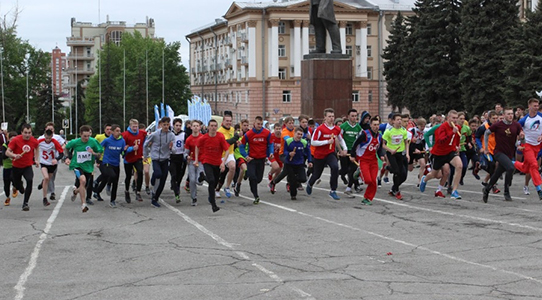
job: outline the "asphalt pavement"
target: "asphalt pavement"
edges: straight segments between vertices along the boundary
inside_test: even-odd
[[[45,208],[41,203],[41,191],[33,189],[29,212],[21,211],[22,195],[12,200],[12,205],[0,207],[0,226],[2,233],[0,244],[0,299],[417,299],[540,299],[542,295],[542,270],[540,261],[542,242],[541,203],[531,184],[531,195],[522,194],[524,176],[516,175],[511,190],[513,201],[505,202],[502,193],[490,195],[489,204],[482,203],[481,183],[468,173],[464,185],[459,188],[462,200],[433,198],[437,181],[430,181],[424,194],[416,188],[416,173],[411,173],[402,188],[403,200],[397,200],[387,195],[390,185],[384,184],[378,191],[372,206],[362,206],[363,193],[349,199],[342,193],[344,186],[340,183],[340,202],[329,198],[329,175],[326,171],[310,197],[302,190],[295,201],[290,200],[283,183],[277,185],[277,194],[269,193],[266,179],[259,185],[261,202],[254,206],[247,181],[243,183],[240,197],[227,198],[222,194],[219,212],[213,213],[207,201],[207,187],[199,187],[198,206],[191,206],[188,192],[182,190],[181,203],[176,204],[168,182],[161,198],[162,208],[151,208],[150,197],[143,192],[144,201],[124,202],[124,185],[119,186],[118,208],[109,208],[107,194],[102,193],[105,202],[96,202],[87,213],[82,213],[79,200],[72,203],[69,196],[74,175],[61,165],[56,182],[57,200]],[[34,171],[34,186],[42,176]]]

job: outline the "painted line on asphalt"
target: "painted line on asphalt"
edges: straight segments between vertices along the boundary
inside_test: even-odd
[[[482,195],[483,193],[478,191],[474,191],[462,189],[458,189],[458,192],[463,193],[469,193],[473,194]],[[493,197],[504,198],[503,194],[498,194],[490,193],[489,196]],[[522,197],[518,197],[514,196],[513,199],[527,200],[527,198]],[[426,189],[429,188],[435,189],[438,187],[434,186],[428,185],[427,184]],[[416,184],[406,183],[404,183],[401,185],[416,186]],[[482,187],[483,186],[480,186],[480,190]]]
[[[251,261],[253,266],[265,274],[273,280],[283,286],[286,282],[273,272],[269,270],[257,263],[253,260],[245,253],[241,251],[236,251],[232,243],[230,243],[211,231],[179,210],[161,199],[162,204],[185,220],[187,222],[199,230],[213,239],[218,243],[230,249],[235,251],[238,256],[245,260]],[[298,288],[294,286],[289,286],[290,289],[296,293],[302,298],[310,299],[314,299],[311,295]]]
[[[14,300],[20,300],[24,298],[25,285],[37,264],[38,257],[42,246],[45,241],[52,226],[57,217],[66,197],[69,187],[65,187],[58,202],[46,223],[46,225],[31,255],[30,260],[27,267],[23,273],[20,277],[18,283],[14,288],[17,292]]]
[[[537,227],[510,222],[492,219],[473,216],[443,211],[435,209],[427,208],[399,202],[395,201],[387,200],[380,198],[376,198],[372,199],[388,204],[400,206],[418,210],[449,216],[470,219],[489,223],[493,223],[497,224],[504,225],[537,231],[542,231],[542,227]],[[317,187],[313,187],[313,189],[327,191],[327,189]],[[359,198],[363,198],[363,195],[353,195]],[[342,192],[338,192],[336,193],[345,194]]]
[[[303,216],[321,221],[326,223],[345,228],[355,231],[364,233],[376,237],[413,248],[418,249],[440,256],[459,262],[491,270],[500,272],[542,284],[542,280],[540,279],[529,276],[519,273],[502,269],[492,266],[471,261],[428,248],[420,245],[418,245],[370,231],[365,230],[349,225],[337,222],[303,212],[284,206],[264,201],[260,201],[260,203],[264,204]],[[240,195],[244,198],[251,199],[247,197]]]

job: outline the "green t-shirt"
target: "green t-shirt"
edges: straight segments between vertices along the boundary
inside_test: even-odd
[[[12,167],[12,161],[14,161],[10,158],[5,158],[4,160],[3,158],[2,164],[5,170],[6,169],[11,169]],[[2,149],[4,153],[6,152],[8,147],[6,143],[5,142],[2,146]]]
[[[103,153],[103,147],[99,144],[97,140],[93,138],[89,138],[88,142],[84,143],[81,141],[81,137],[76,139],[72,140],[65,146],[68,151],[73,150],[73,155],[70,164],[69,169],[73,170],[76,168],[82,169],[81,170],[86,173],[92,173],[94,170],[94,165],[95,157],[86,148],[89,147],[96,153]]]
[[[462,127],[461,131],[460,144],[460,151],[462,152],[466,151],[466,145],[465,147],[466,141],[466,137],[472,135],[472,130],[471,132],[470,126],[463,124]]]
[[[407,130],[403,127],[398,129],[394,127],[387,129],[384,133],[384,134],[382,138],[386,141],[387,148],[388,147],[393,150],[397,150],[397,152],[403,152],[406,148],[406,144],[405,146],[406,141],[408,138]]]
[[[346,144],[348,150],[351,150],[353,145],[357,138],[359,134],[362,129],[358,122],[353,126],[348,122],[344,122],[340,127],[343,138]]]

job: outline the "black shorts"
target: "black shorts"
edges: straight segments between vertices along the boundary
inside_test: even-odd
[[[458,153],[454,151],[446,155],[438,156],[440,155],[431,155],[431,165],[432,169],[436,170],[440,170],[444,165],[451,162],[454,158],[454,157],[458,156]]]
[[[50,173],[48,174],[54,173],[57,168],[57,165],[49,165],[41,164],[41,168],[46,168],[48,173]]]

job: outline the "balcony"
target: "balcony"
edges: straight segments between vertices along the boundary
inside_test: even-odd
[[[76,68],[78,69],[73,68],[69,68],[66,70],[68,74],[70,74],[93,75],[95,72],[94,68]]]
[[[248,60],[246,56],[242,56],[241,59],[241,64],[245,65],[248,64]]]
[[[241,41],[244,42],[248,41],[247,36],[247,34],[245,33],[241,33],[240,36]]]
[[[230,37],[226,37],[224,41],[224,44],[228,45],[232,45],[232,41]]]
[[[94,44],[94,38],[78,37],[67,37],[67,46],[93,46]]]
[[[94,60],[95,58],[96,57],[92,54],[88,54],[88,55],[79,56],[73,55],[68,55],[68,60],[76,61],[75,60],[81,61]]]

